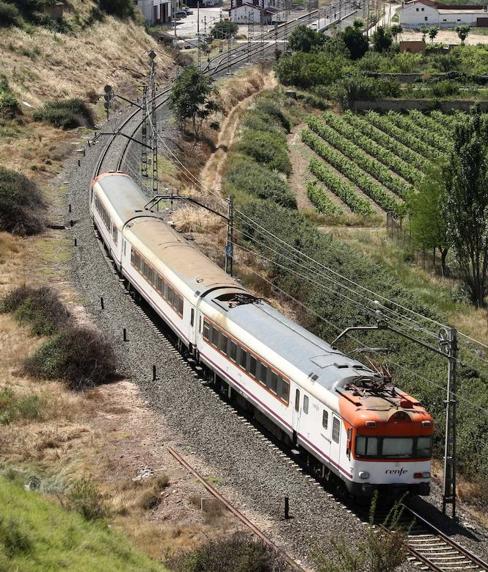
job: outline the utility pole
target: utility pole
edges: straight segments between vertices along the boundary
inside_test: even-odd
[[[141,175],[144,177],[148,177],[148,171],[147,166],[148,162],[147,155],[147,131],[148,109],[147,92],[148,90],[147,85],[143,84],[142,107],[142,115],[143,115],[141,131]]]
[[[227,236],[227,241],[225,251],[225,272],[232,276],[233,274],[233,229],[234,225],[233,216],[233,199],[231,195],[228,199]]]
[[[201,49],[200,28],[200,2],[197,2],[197,53],[198,67],[200,70],[201,66]]]
[[[152,49],[149,53],[150,71],[151,106],[152,143],[152,188],[154,195],[158,194],[158,139],[157,124],[156,101],[156,76],[155,71],[156,67],[155,62],[156,54]]]
[[[445,445],[443,492],[443,514],[446,514],[447,503],[452,505],[451,514],[453,519],[456,518],[456,400],[456,366],[458,349],[457,338],[457,330],[452,328],[441,331],[440,338],[440,344],[446,355],[448,360],[448,369],[446,407]]]

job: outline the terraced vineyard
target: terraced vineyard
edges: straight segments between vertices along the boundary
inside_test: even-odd
[[[451,134],[457,122],[462,121],[463,114],[447,115],[434,111],[429,116],[415,110],[405,114],[391,112],[382,116],[374,111],[360,116],[348,111],[341,115],[328,112],[320,118],[310,117],[307,122],[308,127],[302,133],[302,141],[318,155],[310,161],[310,171],[315,178],[307,184],[308,196],[318,211],[327,215],[337,215],[345,211],[368,217],[375,212],[374,204],[385,212],[397,215],[404,213],[404,200],[428,170],[432,163],[439,164],[449,153],[452,142]],[[332,201],[330,193],[335,194],[341,201]],[[342,201],[344,208],[339,206]]]

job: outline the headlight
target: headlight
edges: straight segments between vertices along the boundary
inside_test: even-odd
[[[369,478],[370,476],[369,472],[365,471],[360,471],[359,474],[359,478],[365,480]]]

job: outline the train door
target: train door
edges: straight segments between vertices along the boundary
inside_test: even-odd
[[[299,431],[299,426],[301,414],[302,407],[301,400],[302,398],[300,389],[296,387],[295,392],[293,406],[293,416],[292,421],[293,429],[297,434]]]
[[[332,429],[331,433],[330,454],[331,459],[337,463],[339,463],[340,456],[341,436],[341,421],[336,415],[332,415]]]

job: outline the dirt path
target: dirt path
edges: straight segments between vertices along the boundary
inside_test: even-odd
[[[305,209],[310,210],[314,208],[307,195],[306,188],[306,181],[308,173],[308,166],[312,153],[301,140],[300,134],[305,125],[301,124],[293,128],[288,137],[287,142],[290,153],[290,159],[292,166],[292,173],[289,179],[289,184],[296,197],[298,209],[303,210]]]
[[[258,95],[263,91],[276,87],[276,80],[273,74],[269,73],[265,78],[262,88],[244,99],[235,106],[230,112],[225,119],[218,138],[217,147],[216,151],[210,156],[201,172],[201,180],[204,187],[219,192],[221,191],[222,174],[228,152],[234,141],[240,122],[242,115],[250,106]]]

